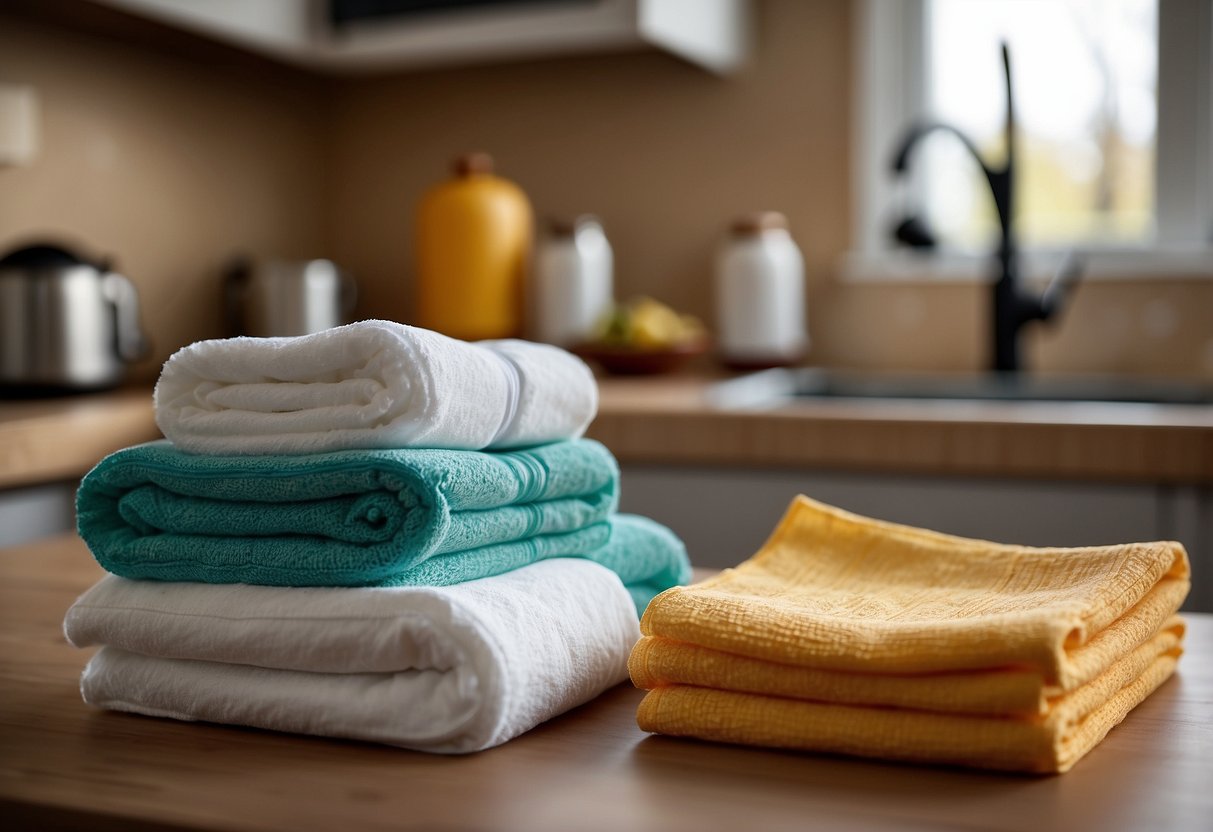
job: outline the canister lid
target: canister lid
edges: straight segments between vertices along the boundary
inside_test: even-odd
[[[594,225],[601,226],[601,222],[597,216],[592,214],[582,214],[570,219],[566,217],[551,219],[549,227],[553,236],[562,237],[573,236],[580,229],[586,226]]]
[[[463,154],[457,157],[452,164],[455,175],[462,177],[479,174],[492,174],[494,170],[493,158],[487,153],[477,151]]]
[[[760,211],[744,215],[735,220],[731,226],[731,233],[736,236],[753,236],[769,230],[788,230],[788,222],[786,216],[780,212],[770,211]]]

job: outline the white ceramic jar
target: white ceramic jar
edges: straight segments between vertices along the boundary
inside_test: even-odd
[[[803,358],[809,343],[805,322],[804,264],[802,255],[789,233],[786,217],[776,212],[763,212],[739,218],[732,226],[729,235],[718,251],[715,268],[715,290],[718,345],[721,359],[732,367],[753,369],[794,364]]]
[[[571,222],[553,222],[551,233],[541,246],[536,256],[533,292],[533,336],[538,340],[562,346],[571,346],[592,338],[595,328],[609,311],[613,300],[613,252],[601,224],[595,217],[584,215]]]

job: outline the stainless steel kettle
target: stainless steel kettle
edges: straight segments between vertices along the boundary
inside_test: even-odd
[[[136,287],[125,277],[109,270],[106,264],[94,264],[56,245],[33,245],[14,251],[0,259],[0,383],[5,389],[62,390],[96,390],[114,386],[122,380],[127,364],[147,355],[148,346],[139,323],[139,305]]]
[[[273,260],[254,263],[243,257],[231,264],[225,276],[224,288],[229,334],[259,336],[297,336],[318,332],[347,322],[354,309],[357,293],[356,285],[350,275],[328,260],[287,261]]]

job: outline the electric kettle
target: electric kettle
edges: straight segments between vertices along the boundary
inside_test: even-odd
[[[6,390],[24,389],[37,391],[96,390],[115,386],[122,380],[127,364],[145,356],[149,349],[139,323],[138,292],[128,278],[109,270],[106,264],[94,264],[58,246],[42,244],[24,247],[0,258],[0,385]]]

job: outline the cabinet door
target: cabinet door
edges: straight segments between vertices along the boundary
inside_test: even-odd
[[[75,528],[74,499],[77,483],[58,483],[11,489],[0,491],[0,548],[22,544],[45,536],[67,532]]]
[[[1191,560],[1193,579],[1193,588],[1183,610],[1192,611],[1213,612],[1213,487],[1188,487],[1184,488],[1164,489],[1166,497],[1162,503],[1162,526],[1160,538],[1177,540],[1183,543],[1188,551]]]

